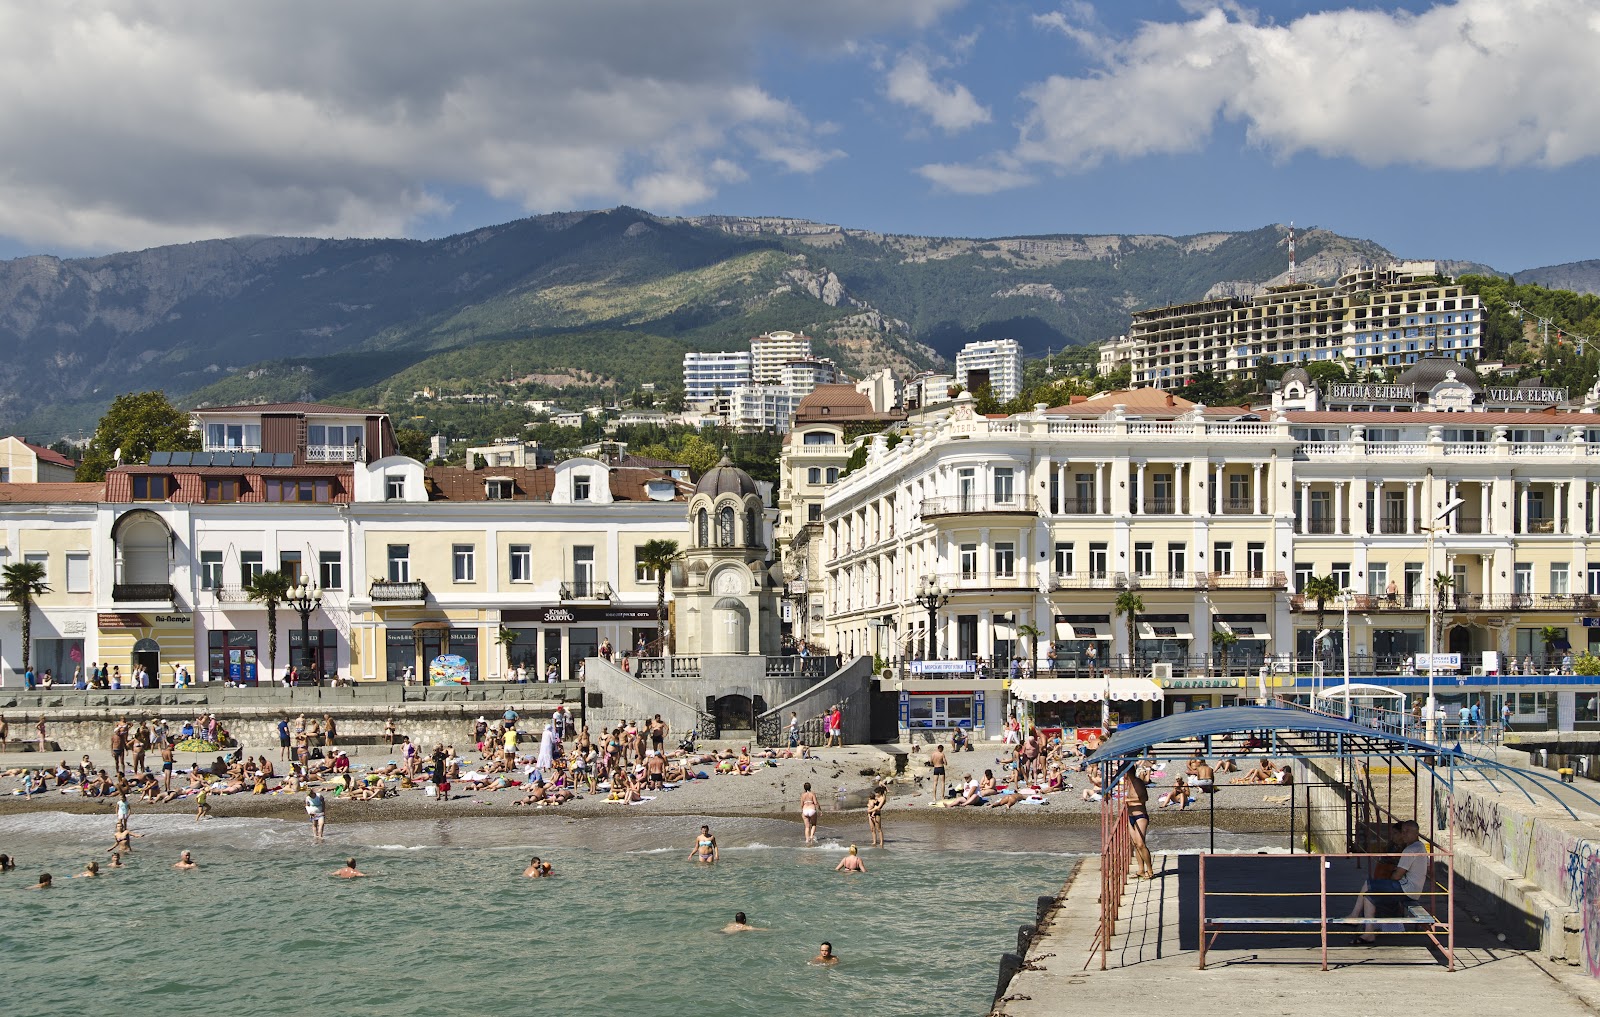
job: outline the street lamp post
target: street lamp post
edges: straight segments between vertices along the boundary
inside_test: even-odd
[[[316,659],[309,636],[309,618],[321,605],[322,593],[315,583],[302,575],[298,584],[288,591],[285,603],[300,616],[302,651],[302,666],[309,674]]]
[[[1426,563],[1424,590],[1429,604],[1428,625],[1428,694],[1426,704],[1425,741],[1436,742],[1437,706],[1435,700],[1436,657],[1437,653],[1436,623],[1437,593],[1433,588],[1434,565],[1433,556],[1436,533],[1441,528],[1441,522],[1457,510],[1463,503],[1463,499],[1455,498],[1448,502],[1434,518],[1431,525],[1426,528],[1427,535],[1425,555]]]
[[[950,591],[932,576],[925,576],[916,597],[917,602],[928,612],[928,634],[927,659],[937,659],[937,617],[939,609],[945,606],[950,600]]]

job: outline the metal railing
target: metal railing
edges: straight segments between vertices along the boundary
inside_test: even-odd
[[[1090,498],[1066,498],[1059,501],[1059,514],[1082,515],[1094,515],[1101,514],[1102,510],[1096,499]]]
[[[996,589],[1034,589],[1034,582],[1025,569],[1020,569],[1009,572],[970,572],[940,573],[938,577],[940,582],[953,590]]]
[[[1066,589],[1120,589],[1128,586],[1128,576],[1122,572],[1104,572],[1082,571],[1070,573],[1053,573],[1050,578],[1050,590],[1055,591]]]
[[[1101,831],[1101,858],[1100,917],[1095,933],[1094,946],[1099,952],[1101,970],[1106,970],[1111,941],[1114,936],[1133,854],[1132,838],[1127,818],[1126,803],[1117,799],[1113,791],[1102,786]],[[1102,763],[1102,773],[1110,773],[1110,766]]]
[[[425,582],[420,580],[404,581],[374,580],[369,587],[369,598],[375,602],[410,602],[427,600],[428,591]]]
[[[1152,572],[1134,572],[1129,577],[1129,587],[1137,589],[1188,589],[1205,588],[1209,586],[1209,574],[1202,572]]]
[[[609,600],[612,595],[612,589],[609,581],[563,581],[559,588],[559,597],[563,600]]]
[[[925,519],[950,515],[973,514],[1038,514],[1038,499],[1031,495],[1019,495],[1008,498],[995,498],[977,495],[925,498],[920,505],[920,515]]]
[[[306,462],[353,462],[358,458],[360,447],[358,443],[349,445],[307,445],[306,450]]]
[[[175,587],[169,583],[114,583],[111,599],[115,602],[142,602],[173,603],[175,598]]]

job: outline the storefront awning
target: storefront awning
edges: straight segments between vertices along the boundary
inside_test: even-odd
[[[1193,633],[1186,624],[1159,622],[1153,623],[1141,621],[1137,625],[1139,638],[1148,640],[1159,639],[1193,639]]]
[[[1080,640],[1109,640],[1111,637],[1109,627],[1103,626],[1056,622],[1056,638],[1063,641]]]
[[[1226,628],[1241,641],[1252,640],[1267,641],[1270,635],[1264,631],[1259,631],[1252,626],[1244,625],[1233,625]],[[1218,623],[1223,626],[1227,623]]]
[[[1010,682],[1010,692],[1014,697],[1033,702],[1098,702],[1106,700],[1115,701],[1159,701],[1163,699],[1163,689],[1152,680],[1141,678],[1112,678],[1106,679],[1020,679]]]

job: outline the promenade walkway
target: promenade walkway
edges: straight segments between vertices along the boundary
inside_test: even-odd
[[[1463,920],[1456,944],[1457,971],[1447,972],[1440,955],[1418,936],[1371,947],[1351,946],[1349,930],[1330,940],[1329,971],[1321,971],[1317,937],[1223,936],[1208,954],[1206,970],[1198,970],[1192,902],[1183,900],[1191,879],[1180,879],[1179,867],[1190,868],[1194,860],[1165,854],[1156,858],[1157,879],[1129,882],[1104,972],[1089,951],[1098,919],[1099,857],[1088,858],[1068,889],[1052,925],[1031,943],[1025,964],[994,1011],[1007,1017],[1048,1017],[1090,1009],[1106,1014],[1161,1014],[1173,1017],[1217,1017],[1247,1014],[1251,1017],[1348,1017],[1372,1014],[1493,1012],[1501,1007],[1544,1017],[1589,1017],[1600,1012],[1600,982],[1544,963],[1530,953],[1504,948],[1485,926]]]

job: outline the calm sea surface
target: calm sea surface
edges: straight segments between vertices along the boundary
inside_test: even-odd
[[[9,1013],[35,1015],[216,1013],[232,1015],[626,1014],[632,1017],[717,1017],[721,1015],[978,1015],[987,1011],[999,953],[1014,948],[1016,927],[1031,920],[1036,896],[1057,892],[1075,854],[1090,850],[1096,831],[974,828],[908,823],[890,827],[890,849],[864,852],[869,874],[834,874],[844,842],[800,849],[798,825],[770,820],[713,820],[724,860],[708,868],[685,861],[698,821],[669,817],[471,819],[333,825],[326,845],[313,846],[304,825],[271,820],[220,819],[198,826],[184,816],[135,816],[136,850],[125,868],[97,880],[69,879],[110,843],[111,818],[41,814],[0,818],[0,851],[18,855],[22,867],[0,878],[0,994]],[[530,854],[554,861],[557,878],[539,881],[519,877]],[[738,909],[766,932],[727,936],[718,931]],[[350,853],[372,878],[345,882],[329,875]],[[830,970],[806,964],[826,938],[844,961]],[[183,848],[192,849],[202,869],[185,873],[169,867]],[[25,890],[41,870],[53,873],[59,886],[45,893]],[[822,832],[854,838],[864,835],[863,828]]]

